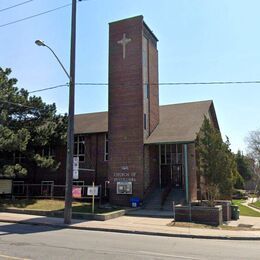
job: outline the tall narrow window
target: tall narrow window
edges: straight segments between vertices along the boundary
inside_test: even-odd
[[[54,148],[50,146],[46,146],[42,148],[42,156],[50,158],[54,158],[55,155]]]
[[[105,141],[104,156],[104,161],[107,161],[108,159],[108,133],[106,133],[105,136]]]
[[[144,128],[146,131],[147,127],[147,116],[148,115],[144,114]]]
[[[149,84],[147,82],[146,87],[146,98],[149,99],[150,92],[149,88]]]
[[[85,160],[85,137],[81,135],[78,135],[74,137],[74,156],[79,157],[79,162],[84,162]]]
[[[26,160],[26,159],[25,155],[20,152],[14,152],[13,157],[14,163],[19,163],[20,164],[25,162]]]
[[[182,163],[182,144],[178,144],[177,147],[177,163],[180,164]]]
[[[166,145],[164,144],[159,145],[161,146],[161,164],[166,164]]]

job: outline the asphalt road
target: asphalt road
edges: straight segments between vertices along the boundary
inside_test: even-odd
[[[170,238],[164,237],[114,233],[64,229],[55,229],[50,227],[15,224],[0,223],[0,259],[14,259],[18,260],[23,259],[89,259],[93,260],[106,259],[120,260],[125,259],[222,259],[251,259],[260,259],[260,241],[240,241],[216,240],[177,238]]]

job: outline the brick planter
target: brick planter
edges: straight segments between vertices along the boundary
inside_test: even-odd
[[[223,224],[222,208],[221,204],[214,207],[202,206],[194,206],[192,205],[191,207],[187,206],[176,206],[175,209],[175,220],[178,221],[192,222],[211,225],[217,226]]]
[[[217,200],[216,203],[217,205],[221,205],[222,206],[223,220],[224,221],[230,221],[231,219],[231,201],[227,200]]]

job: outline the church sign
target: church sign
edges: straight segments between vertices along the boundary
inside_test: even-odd
[[[136,182],[136,172],[130,172],[132,173],[126,172],[116,172],[118,173],[114,173],[113,178],[114,182],[121,182],[125,181],[132,182]]]
[[[120,182],[117,182],[117,194],[132,194],[132,182],[124,181]]]

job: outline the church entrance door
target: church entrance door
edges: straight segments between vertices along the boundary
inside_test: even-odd
[[[172,166],[172,180],[173,188],[178,189],[182,189],[182,164],[177,164]]]

